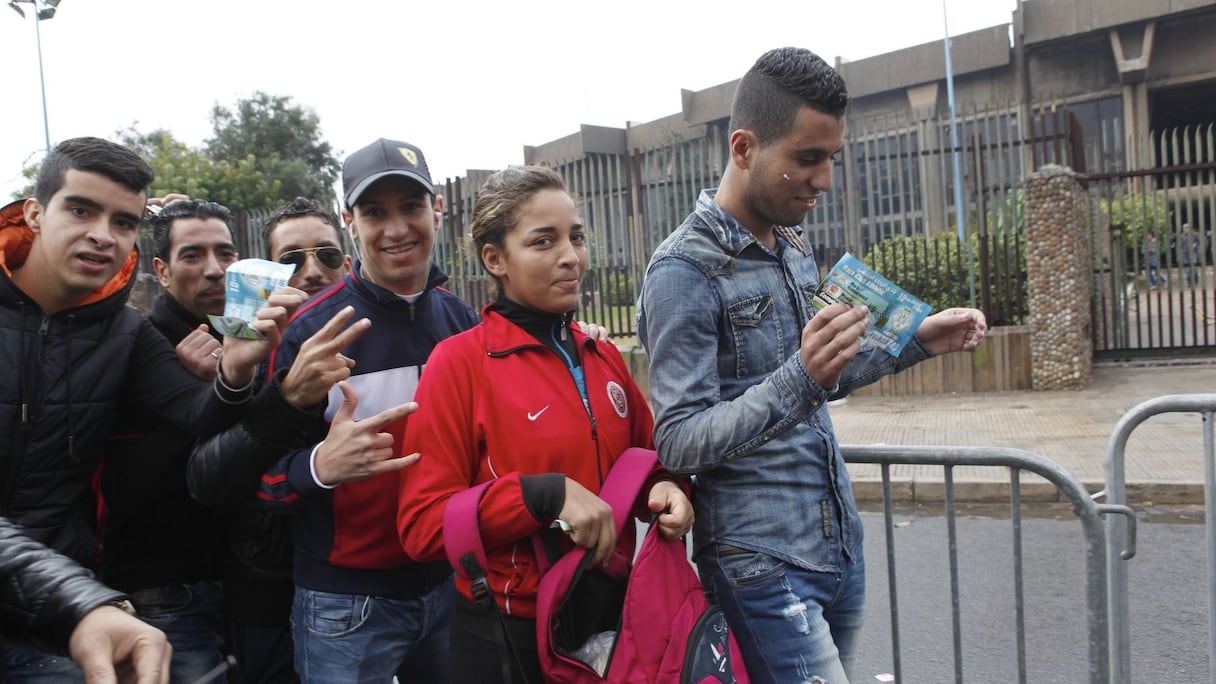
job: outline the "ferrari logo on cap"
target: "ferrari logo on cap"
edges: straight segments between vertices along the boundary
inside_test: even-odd
[[[401,147],[397,149],[409,163],[413,166],[417,166],[417,155],[413,150],[408,148]]]

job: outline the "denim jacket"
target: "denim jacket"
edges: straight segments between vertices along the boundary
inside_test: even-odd
[[[825,402],[928,358],[930,354],[914,339],[897,358],[865,342],[834,388],[819,387],[798,359],[802,328],[812,315],[810,300],[819,282],[818,265],[799,228],[777,228],[777,251],[770,250],[713,201],[713,191],[702,191],[695,210],[656,250],[648,266],[639,305],[639,332],[650,359],[649,385],[656,416],[655,443],[664,466],[673,473],[695,476],[695,552],[715,543],[760,552],[813,571],[837,571],[844,560],[861,558],[862,529],[849,479]]]

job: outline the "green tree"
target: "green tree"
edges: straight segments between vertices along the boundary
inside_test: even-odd
[[[1143,244],[1146,233],[1153,230],[1156,234],[1160,243],[1171,230],[1172,211],[1164,195],[1160,193],[1143,194],[1134,192],[1117,194],[1109,198],[1103,197],[1098,200],[1098,210],[1110,226],[1122,226],[1124,238],[1127,248],[1131,250],[1139,250]]]
[[[276,206],[280,197],[280,184],[256,168],[255,159],[248,157],[234,161],[214,161],[199,150],[190,147],[177,139],[168,131],[160,129],[147,133],[140,132],[133,125],[116,133],[119,142],[137,151],[153,168],[155,176],[150,192],[150,196],[162,196],[169,193],[183,193],[192,197],[218,202],[235,211],[251,210]]]
[[[27,165],[22,168],[22,177],[26,179],[26,183],[21,190],[13,192],[11,195],[12,200],[24,199],[33,196],[35,183],[40,166],[40,162],[36,162]]]
[[[278,184],[277,200],[263,207],[249,206],[245,209],[258,209],[277,205],[299,196],[311,197],[328,206],[336,201],[334,189],[341,166],[330,145],[322,136],[319,118],[313,110],[293,103],[291,97],[272,95],[258,90],[251,98],[238,100],[232,109],[216,104],[210,114],[214,135],[205,143],[207,155],[215,162],[227,162],[232,169],[239,169],[245,162],[252,163],[252,169]]]

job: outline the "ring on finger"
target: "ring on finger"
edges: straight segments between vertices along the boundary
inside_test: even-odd
[[[220,358],[221,353],[219,349],[214,349],[210,354],[211,357],[217,360]]]

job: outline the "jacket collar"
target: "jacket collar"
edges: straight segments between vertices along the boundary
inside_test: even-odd
[[[509,320],[496,309],[494,301],[483,306],[481,317],[485,332],[484,338],[487,353],[494,355],[506,354],[521,348],[530,347],[545,347],[538,339],[518,325]],[[575,346],[580,349],[589,344],[594,348],[595,343],[578,329],[577,325],[569,324],[568,328],[575,342]]]
[[[352,287],[361,292],[369,298],[382,304],[392,306],[398,305],[405,306],[409,304],[397,294],[382,287],[365,278],[361,272],[362,259],[357,259],[351,270],[345,277]],[[429,266],[428,279],[423,291],[423,296],[416,303],[421,302],[425,295],[447,282],[448,276],[432,261]]]
[[[172,344],[176,345],[200,325],[209,322],[198,319],[170,294],[166,292],[155,298],[148,316],[153,323],[169,340]],[[213,337],[222,342],[223,335],[209,325],[208,330]]]
[[[750,244],[758,244],[754,234],[739,222],[714,201],[717,189],[707,189],[702,191],[697,201],[695,212],[710,230],[722,249],[728,253],[737,255]],[[776,226],[774,230],[777,237],[805,255],[810,254],[811,250],[804,240],[802,226]]]

